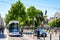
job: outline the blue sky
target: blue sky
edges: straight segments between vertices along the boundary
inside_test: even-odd
[[[43,11],[44,14],[45,10],[47,10],[47,14],[48,18],[53,17],[56,12],[60,10],[57,9],[60,9],[60,0],[20,0],[25,6],[27,8],[30,6],[35,6],[35,8],[36,8]],[[11,5],[12,4],[16,2],[18,0],[0,0],[0,12],[3,18],[5,18],[5,14],[7,14],[9,9],[10,9]]]

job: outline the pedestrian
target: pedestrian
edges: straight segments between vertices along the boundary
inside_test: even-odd
[[[21,30],[21,35],[23,35],[23,27]]]
[[[40,39],[40,33],[38,28],[37,33],[37,38]]]

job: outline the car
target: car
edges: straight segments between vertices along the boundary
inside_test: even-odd
[[[39,31],[39,35],[40,33],[39,37],[47,37],[47,34],[44,29],[38,29],[40,30],[37,29],[35,30],[34,31],[34,36],[37,36],[37,31]]]

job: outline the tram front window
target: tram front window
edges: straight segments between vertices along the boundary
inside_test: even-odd
[[[13,23],[11,24],[10,25],[10,30],[9,28],[10,32],[18,32],[19,30],[18,23]]]

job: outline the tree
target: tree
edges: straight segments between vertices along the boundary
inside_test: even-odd
[[[44,20],[43,13],[42,11],[37,9],[33,6],[30,6],[27,10],[27,14],[29,19],[30,19],[31,24],[35,25],[34,24],[33,20],[34,22],[34,17],[36,19],[35,22],[36,25],[40,25],[39,22],[40,22],[40,23]],[[38,16],[40,17],[37,17]],[[39,21],[39,20],[40,20],[40,21]]]
[[[8,14],[6,16],[5,20],[6,24],[8,24],[10,20],[18,20],[20,23],[21,25],[21,23],[25,21],[22,21],[26,19],[24,18],[26,14],[25,11],[25,6],[23,5],[24,4],[19,1],[15,2],[17,3],[12,4],[12,5],[9,11],[8,10]]]
[[[28,8],[27,11],[25,11],[25,6],[23,5],[23,3],[20,2],[19,0],[15,3],[11,5],[11,7],[10,10],[8,11],[8,14],[6,15],[6,17],[5,17],[6,26],[9,23],[9,21],[11,21],[11,20],[18,20],[20,22],[20,25],[24,26],[27,25],[27,26],[33,25],[33,23],[32,23],[34,21],[34,19],[37,19],[35,20],[36,24],[39,24],[39,22],[41,23],[43,21],[44,18],[43,18],[43,12],[41,10],[36,9],[34,6],[31,6]],[[37,18],[37,15],[40,15],[40,17],[39,18]],[[40,20],[40,21],[39,21]]]
[[[28,18],[27,16],[29,24],[32,25],[33,24],[33,20],[37,13],[36,12],[36,8],[34,6],[30,6],[27,10],[27,12]]]
[[[30,6],[27,10],[28,15],[30,18],[34,18],[38,13],[37,14],[37,10],[34,6]]]
[[[60,18],[59,18],[55,20],[54,20],[48,24],[50,27],[60,27]]]

